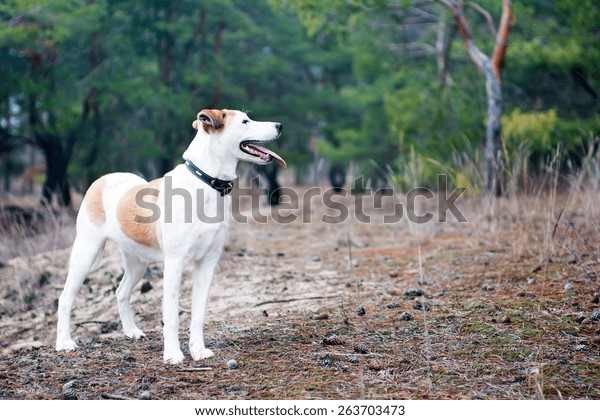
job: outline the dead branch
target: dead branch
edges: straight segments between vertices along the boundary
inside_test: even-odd
[[[107,322],[105,321],[89,320],[91,321],[83,321],[75,323],[75,327],[78,327],[83,326],[89,324],[104,324]]]
[[[437,0],[445,7],[446,7],[453,17],[456,23],[458,31],[462,38],[468,53],[472,60],[481,72],[487,63],[489,63],[489,57],[484,54],[477,46],[474,41],[471,29],[464,13],[464,7],[462,2],[454,0]]]
[[[318,297],[297,298],[288,299],[274,300],[267,301],[256,304],[255,303],[255,307],[257,307],[269,304],[278,303],[287,303],[297,301],[306,300],[310,300],[327,299],[334,298],[337,296],[316,296]]]
[[[501,74],[504,64],[506,53],[508,46],[508,40],[510,29],[517,21],[512,13],[511,0],[503,0],[502,5],[502,13],[498,32],[496,38],[496,42],[492,58],[492,63],[494,72],[498,80],[501,80]]]
[[[445,36],[445,29],[446,25],[444,22],[440,21],[437,26],[437,38],[435,46],[435,54],[440,74],[440,85],[443,90],[452,81],[449,75],[449,63],[452,43],[456,34],[457,30],[456,24],[452,24],[449,32],[447,36]]]
[[[490,13],[485,9],[478,4],[474,2],[467,2],[466,5],[480,14],[486,19],[488,26],[489,29],[492,35],[496,38],[497,34],[493,19]]]
[[[210,371],[213,369],[209,367],[198,367],[196,368],[184,368],[176,370],[179,372],[195,372]]]
[[[106,393],[102,393],[101,396],[101,398],[105,399],[114,400],[134,400],[131,398],[114,394]]]
[[[328,356],[347,357],[378,357],[383,358],[387,356],[382,354],[376,353],[369,353],[365,354],[355,353],[335,353],[325,352],[315,353],[318,355]]]

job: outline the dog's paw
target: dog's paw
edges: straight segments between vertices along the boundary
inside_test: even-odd
[[[70,339],[69,340],[65,340],[57,341],[56,346],[56,350],[59,351],[72,351],[76,349],[77,345],[75,341]]]
[[[180,363],[184,360],[184,356],[180,349],[175,350],[177,351],[171,351],[169,352],[165,351],[164,354],[163,359],[165,363],[176,364]]]
[[[214,354],[211,350],[206,348],[202,348],[201,350],[195,351],[191,350],[192,358],[196,361],[213,357],[215,355]]]
[[[130,338],[137,340],[143,337],[145,337],[145,333],[141,330],[137,328],[135,328],[129,331],[125,331],[125,335]]]

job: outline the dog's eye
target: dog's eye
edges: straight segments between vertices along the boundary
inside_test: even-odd
[[[242,121],[242,124],[248,124],[250,121],[247,119],[246,119]]]

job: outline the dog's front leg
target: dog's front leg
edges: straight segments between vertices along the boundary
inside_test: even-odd
[[[181,279],[183,268],[183,264],[181,260],[177,258],[165,258],[164,269],[163,311],[164,361],[169,363],[176,364],[181,362],[184,358],[183,354],[180,348],[178,335],[179,331],[179,300]]]
[[[190,341],[189,346],[191,354],[194,360],[198,360],[212,357],[214,353],[205,347],[203,336],[203,330],[204,322],[210,289],[214,274],[214,271],[218,261],[218,255],[205,257],[202,261],[196,263],[194,267],[194,280],[192,298],[192,317],[190,327]]]

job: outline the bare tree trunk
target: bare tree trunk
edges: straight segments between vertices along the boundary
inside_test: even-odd
[[[500,157],[501,141],[502,91],[501,92],[502,70],[504,65],[508,43],[510,27],[515,23],[510,0],[502,0],[502,14],[498,30],[495,30],[491,16],[485,9],[473,2],[467,4],[486,18],[487,23],[496,39],[494,50],[491,57],[483,53],[476,45],[468,22],[464,13],[464,4],[462,0],[438,0],[453,16],[459,33],[463,40],[468,53],[471,59],[484,74],[486,79],[487,114],[486,131],[484,150],[484,175],[483,185],[484,191],[498,195],[501,193],[501,161]]]
[[[501,138],[501,118],[503,110],[502,95],[500,80],[498,79],[493,71],[491,64],[488,59],[484,66],[486,81],[487,111],[486,134],[484,148],[484,191],[497,195],[501,195],[501,184],[500,180],[501,168],[501,155],[500,155],[502,139]]]

